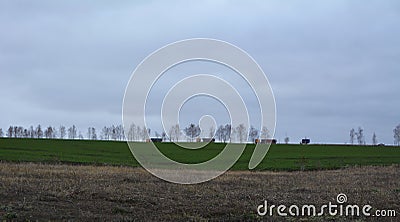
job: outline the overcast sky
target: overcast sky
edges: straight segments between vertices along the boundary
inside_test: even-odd
[[[357,1],[348,0],[316,1],[128,1],[30,1],[0,0],[0,92],[1,96],[0,127],[4,129],[11,125],[29,126],[38,124],[55,126],[76,124],[84,133],[88,126],[100,127],[107,125],[121,123],[122,102],[126,85],[134,68],[150,53],[167,44],[179,40],[198,37],[219,39],[232,43],[246,51],[259,63],[269,79],[276,98],[277,114],[276,138],[282,141],[286,134],[294,143],[306,136],[315,142],[334,143],[349,142],[349,130],[360,126],[364,128],[367,143],[371,142],[372,135],[375,131],[379,142],[393,144],[393,129],[400,121],[400,1],[395,0]],[[199,113],[193,112],[196,119]],[[197,111],[204,112],[204,107]]]

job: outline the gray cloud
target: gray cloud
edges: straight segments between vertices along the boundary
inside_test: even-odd
[[[367,143],[375,130],[379,141],[392,144],[392,130],[400,121],[398,100],[400,76],[400,28],[400,3],[396,1],[378,1],[258,1],[254,2],[206,1],[187,2],[183,1],[166,2],[160,1],[120,1],[116,2],[98,1],[0,1],[0,92],[3,97],[0,112],[0,127],[4,128],[11,124],[77,124],[84,128],[90,125],[99,126],[121,122],[121,107],[124,90],[131,73],[141,60],[161,46],[181,39],[197,37],[209,37],[224,40],[237,45],[253,56],[267,74],[276,97],[277,105],[277,138],[283,139],[286,133],[294,142],[306,135],[319,142],[347,142],[349,128],[361,126],[365,128]]]

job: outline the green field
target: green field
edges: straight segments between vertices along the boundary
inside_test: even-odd
[[[137,162],[133,157],[126,142],[110,141],[65,140],[64,140],[0,138],[0,161],[27,162],[60,163],[87,164],[139,166]],[[279,144],[277,145],[272,145],[266,157],[256,170],[303,170],[326,169],[335,169],[349,166],[370,165],[388,165],[400,163],[400,147],[347,146],[343,145],[289,145]],[[161,143],[157,145],[162,152],[171,158],[181,162],[192,163],[202,162],[211,158],[216,155],[223,149],[225,144],[219,143],[211,144],[202,149],[194,150],[188,150],[180,148],[171,143]],[[248,163],[255,145],[247,145],[246,149],[237,163],[233,166],[232,170],[247,170]]]

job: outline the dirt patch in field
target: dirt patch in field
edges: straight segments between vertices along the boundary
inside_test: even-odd
[[[181,185],[165,182],[151,175],[140,168],[101,166],[50,165],[27,163],[0,163],[0,219],[23,221],[64,220],[89,221],[97,220],[106,221],[157,221],[161,220],[176,221],[205,221],[209,220],[250,221],[260,220],[277,221],[296,221],[300,219],[307,221],[318,221],[377,220],[377,217],[350,217],[325,215],[320,217],[293,217],[267,216],[261,217],[257,215],[257,206],[267,200],[269,204],[299,205],[312,204],[319,206],[331,202],[336,204],[336,196],[340,193],[347,194],[348,204],[371,205],[374,209],[395,209],[398,217],[382,218],[391,221],[400,220],[400,166],[347,168],[341,170],[294,172],[229,172],[212,181],[196,185]]]

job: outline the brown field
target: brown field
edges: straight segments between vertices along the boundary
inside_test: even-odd
[[[319,206],[329,202],[336,203],[336,196],[340,193],[345,193],[348,198],[348,204],[370,205],[375,209],[395,209],[398,217],[383,218],[387,221],[400,221],[400,166],[376,167],[360,167],[326,171],[270,172],[229,172],[214,180],[196,185],[181,185],[165,182],[151,175],[140,168],[100,166],[52,165],[25,163],[0,163],[0,219],[22,221],[57,221],[61,220],[90,221],[96,220],[107,221],[158,221],[162,220],[173,221],[253,221],[257,220],[280,221],[345,221],[350,220],[373,221],[379,218],[347,217],[334,217],[327,215],[320,217],[258,217],[256,208],[266,200],[271,204],[299,205],[312,204]]]

